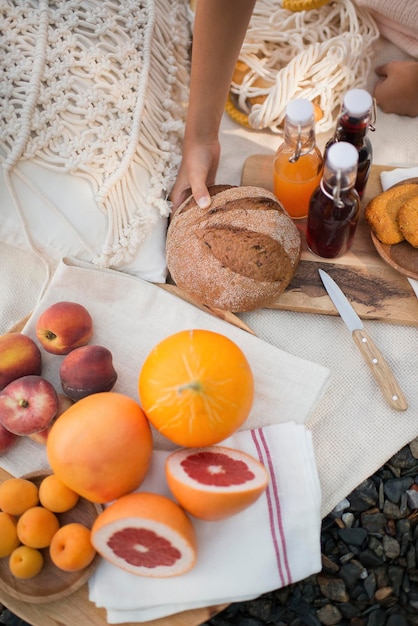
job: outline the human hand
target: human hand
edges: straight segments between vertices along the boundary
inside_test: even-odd
[[[181,204],[189,195],[193,195],[198,206],[203,209],[209,207],[211,203],[211,198],[207,186],[214,184],[220,156],[220,146],[219,141],[214,141],[206,144],[195,142],[189,142],[185,141],[183,147],[183,157],[176,181],[171,192],[170,197],[173,205],[172,210],[173,214]]]
[[[376,68],[375,71],[379,78],[374,90],[374,96],[379,107],[386,113],[392,113],[414,117],[418,115],[418,61],[392,61]]]

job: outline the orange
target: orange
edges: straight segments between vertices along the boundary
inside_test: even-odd
[[[96,554],[91,542],[91,534],[90,529],[80,523],[74,522],[63,525],[55,534],[52,539],[49,549],[51,560],[59,569],[66,571],[77,571],[85,568],[92,562]]]
[[[188,512],[198,518],[208,521],[213,521],[223,519],[241,512],[255,502],[267,488],[268,482],[268,475],[266,470],[260,462],[251,456],[241,451],[221,446],[213,446],[199,449],[181,449],[172,453],[167,457],[165,467],[167,482],[172,493],[181,506]]]
[[[59,528],[60,524],[58,519],[55,514],[41,506],[36,506],[25,511],[19,518],[17,524],[17,533],[21,543],[29,547],[39,549],[44,548],[49,546],[52,538]]]
[[[10,555],[13,550],[18,546],[20,542],[17,535],[17,520],[11,515],[4,512],[0,512],[0,558],[2,558]]]
[[[61,513],[72,509],[77,503],[79,499],[79,495],[62,482],[55,474],[51,474],[43,479],[39,487],[39,499],[42,506],[55,513]]]
[[[38,487],[32,482],[26,479],[20,478],[10,478],[0,484],[0,509],[3,511],[12,515],[19,516],[27,509],[37,505],[39,500],[38,495]]]
[[[112,392],[102,392],[85,397],[68,408],[53,425],[47,440],[46,449],[49,462],[53,472],[68,487],[88,500],[99,503],[109,502],[137,488],[145,477],[150,465],[153,445],[150,426],[143,411],[137,402],[123,394]]]
[[[192,447],[208,446],[221,441],[230,435],[244,423],[251,410],[254,394],[254,381],[250,366],[243,352],[232,340],[221,334],[206,330],[185,330],[169,336],[156,345],[146,358],[139,376],[139,394],[142,406],[149,420],[159,432],[177,445]]]
[[[142,492],[129,494],[117,500],[100,513],[93,524],[91,536],[93,545],[99,554],[116,566],[138,575],[153,577],[168,577],[183,574],[194,566],[197,553],[197,540],[193,524],[186,514],[177,504],[167,497],[153,493]]]
[[[42,569],[44,561],[42,553],[36,549],[23,545],[16,548],[11,554],[9,558],[9,567],[10,571],[15,578],[26,579],[31,578],[37,575]]]

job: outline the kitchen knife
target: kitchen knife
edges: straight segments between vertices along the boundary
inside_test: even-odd
[[[403,411],[407,409],[408,405],[405,397],[398,383],[389,366],[369,335],[363,330],[363,323],[342,291],[332,278],[324,270],[318,269],[319,273],[324,286],[341,317],[350,331],[355,342],[367,363],[381,390],[386,400],[391,407],[399,411]]]

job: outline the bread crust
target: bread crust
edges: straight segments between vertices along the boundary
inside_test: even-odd
[[[301,242],[298,230],[274,194],[262,188],[248,186],[244,187],[218,186],[215,192],[212,188],[212,204],[205,210],[199,209],[193,199],[189,198],[181,205],[173,217],[168,230],[166,248],[168,269],[175,283],[199,302],[209,307],[236,312],[253,310],[271,304],[285,289],[293,277],[300,259]]]

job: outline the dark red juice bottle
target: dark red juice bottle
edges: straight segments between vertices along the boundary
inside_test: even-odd
[[[361,199],[363,197],[371,169],[373,153],[371,141],[367,135],[368,130],[375,130],[371,122],[373,107],[373,100],[370,94],[366,91],[362,89],[353,89],[346,92],[343,101],[334,136],[326,143],[324,157],[326,158],[327,151],[331,145],[337,142],[342,141],[350,143],[357,149],[359,156],[355,187]]]
[[[313,193],[311,197],[307,221],[306,238],[308,247],[314,254],[326,258],[334,258],[347,252],[351,247],[359,218],[360,206],[360,200],[359,195],[355,188],[355,183],[357,171],[358,153],[352,144],[345,142],[337,142],[331,146],[327,152],[324,173],[319,186]]]

